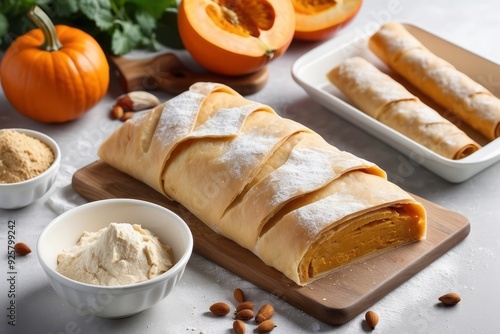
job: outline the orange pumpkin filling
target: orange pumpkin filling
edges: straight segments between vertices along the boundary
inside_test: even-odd
[[[333,0],[328,0],[302,1],[296,0],[298,1],[294,1],[294,5],[296,13],[308,15],[314,15],[320,12],[325,11],[337,5],[337,1]]]
[[[249,2],[247,7],[239,5],[239,1],[214,1],[218,5],[210,4],[206,7],[207,16],[220,28],[227,31],[243,37],[254,37],[258,38],[260,35],[260,30],[267,30],[271,29],[274,23],[275,15],[274,8],[266,1],[253,1]]]
[[[337,30],[341,28],[353,18],[357,14],[360,9],[362,4],[362,0],[292,0],[296,16],[295,38],[305,40],[319,40],[324,39],[330,36]]]

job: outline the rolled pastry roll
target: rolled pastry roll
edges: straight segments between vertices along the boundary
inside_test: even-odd
[[[403,25],[395,22],[390,22],[383,25],[369,40],[369,46],[372,51],[391,68],[439,104],[448,109],[465,122],[491,140],[500,136],[500,100],[484,87],[426,48],[412,35],[407,31]]]
[[[312,130],[296,122],[280,117],[271,107],[247,100],[227,86],[211,83],[196,83],[187,91],[157,107],[126,122],[101,145],[98,152],[103,161],[147,184],[167,197],[180,203],[214,231],[232,240],[256,254],[266,264],[275,268],[299,285],[304,285],[349,263],[394,247],[423,239],[426,232],[426,213],[424,207],[410,195],[386,179],[386,173],[376,165],[333,146]]]
[[[334,84],[364,112],[372,117],[442,156],[451,159],[461,159],[480,149],[480,145],[470,138],[461,130],[452,123],[443,117],[439,113],[422,102],[399,83],[364,59],[359,57],[354,57],[346,60],[330,71],[327,75],[330,81]]]

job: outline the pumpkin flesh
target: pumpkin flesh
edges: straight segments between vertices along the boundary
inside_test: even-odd
[[[295,21],[295,13],[289,0],[262,0],[258,1],[230,0],[184,0],[180,3],[178,18],[179,30],[184,46],[198,63],[207,69],[217,73],[229,75],[240,75],[257,71],[270,61],[279,57],[286,51],[293,37]]]
[[[296,16],[296,25],[294,38],[302,40],[321,40],[327,38],[350,21],[359,11],[362,4],[362,0],[292,0]]]

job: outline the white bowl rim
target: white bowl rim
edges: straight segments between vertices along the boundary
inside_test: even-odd
[[[17,132],[22,133],[31,137],[42,141],[46,144],[50,144],[50,147],[54,154],[54,160],[50,166],[46,170],[32,178],[22,181],[10,183],[0,183],[0,188],[5,187],[13,187],[13,186],[26,184],[32,182],[34,182],[48,174],[52,173],[56,169],[58,169],[60,164],[61,158],[61,154],[60,147],[54,139],[47,135],[41,132],[35,130],[20,128],[7,128],[3,129],[0,129],[0,132],[6,130],[12,130]]]
[[[73,285],[75,289],[82,291],[87,290],[89,291],[99,289],[120,290],[145,288],[156,283],[156,282],[165,280],[177,274],[188,262],[193,250],[194,243],[192,234],[190,229],[186,222],[178,215],[174,212],[160,205],[150,202],[142,200],[127,198],[112,198],[108,199],[98,200],[80,205],[65,212],[52,220],[42,231],[39,236],[37,244],[37,254],[39,262],[45,271],[47,273],[56,279],[66,282],[65,285]],[[41,247],[40,242],[50,228],[68,215],[73,214],[93,206],[105,205],[108,203],[117,203],[115,202],[128,203],[134,203],[153,207],[167,212],[179,222],[185,232],[188,239],[187,251],[182,254],[178,261],[168,270],[164,273],[151,279],[137,283],[114,286],[106,286],[84,283],[67,277],[61,274],[52,268],[43,261],[41,257]]]

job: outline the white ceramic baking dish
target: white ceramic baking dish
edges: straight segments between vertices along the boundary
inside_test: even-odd
[[[466,125],[455,119],[450,119],[483,146],[478,151],[467,157],[460,160],[446,159],[367,115],[352,105],[350,100],[341,93],[327,78],[326,74],[333,68],[347,58],[355,56],[361,56],[368,60],[384,72],[392,76],[405,85],[408,85],[398,77],[368,49],[368,39],[372,35],[355,30],[351,33],[339,36],[324,43],[308,52],[295,61],[292,68],[292,75],[295,81],[315,100],[339,116],[361,128],[398,150],[415,162],[420,164],[447,180],[456,183],[465,181],[500,160],[500,138],[490,142]],[[495,84],[500,76],[500,65],[464,49],[414,25],[403,23],[406,28],[429,49],[452,64],[458,69],[483,85],[499,98],[500,90]],[[411,91],[432,107],[443,112],[440,108],[418,92],[408,86]]]

